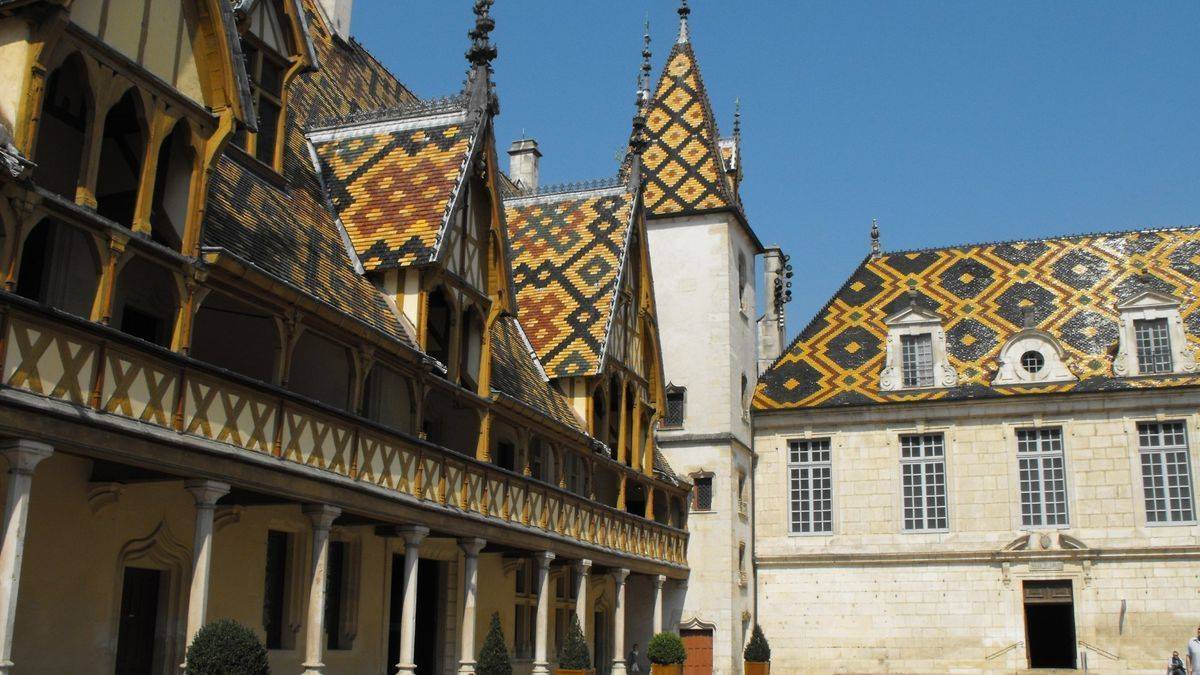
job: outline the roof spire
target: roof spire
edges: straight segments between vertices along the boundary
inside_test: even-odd
[[[650,97],[650,76],[652,68],[650,61],[652,54],[650,47],[651,40],[649,19],[647,14],[644,21],[644,32],[643,39],[642,60],[639,81],[639,105],[642,106],[648,104]]]
[[[495,27],[495,22],[489,12],[494,0],[475,0],[473,11],[476,17],[474,28],[467,32],[472,43],[465,56],[471,65],[468,75],[467,91],[472,109],[479,110],[490,108],[493,113],[498,112],[498,104],[490,82],[491,62],[497,55],[497,48],[490,40],[490,33]]]
[[[740,97],[735,97],[735,106],[733,128],[733,136],[736,141],[740,142],[740,119],[741,115],[740,110]]]
[[[650,142],[647,126],[646,111],[649,107],[650,97],[649,89],[650,85],[649,75],[651,70],[650,61],[651,54],[650,45],[649,22],[647,17],[645,24],[645,30],[643,38],[642,61],[637,78],[637,93],[635,103],[635,114],[632,121],[632,133],[629,141],[630,181],[635,190],[640,190],[642,175],[641,157]]]
[[[873,219],[870,233],[871,247],[871,259],[878,259],[883,256],[880,242],[880,233],[877,219]]]
[[[678,43],[687,43],[689,40],[688,21],[688,17],[691,11],[688,5],[688,0],[681,0],[680,7],[676,10],[680,18],[679,25],[679,32],[677,40]]]

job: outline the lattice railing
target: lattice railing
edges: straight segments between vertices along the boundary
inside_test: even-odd
[[[618,552],[678,564],[686,562],[686,533],[591,501],[558,488],[383,428],[357,417],[320,406],[275,387],[255,383],[165,351],[147,347],[104,328],[8,306],[3,333],[3,385],[20,390],[313,467],[451,509],[540,530]]]

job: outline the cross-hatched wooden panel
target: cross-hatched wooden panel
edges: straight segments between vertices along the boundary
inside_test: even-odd
[[[268,396],[212,378],[189,372],[186,383],[183,411],[184,433],[199,435],[207,438],[264,453],[271,453],[275,438],[278,401]]]
[[[5,359],[4,382],[10,386],[81,405],[87,403],[91,382],[95,379],[96,357],[96,346],[63,333],[13,317],[9,321]]]

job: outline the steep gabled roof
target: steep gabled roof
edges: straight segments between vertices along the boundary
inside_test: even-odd
[[[560,392],[552,385],[525,335],[516,316],[500,316],[493,325],[490,339],[492,358],[491,387],[493,391],[506,395],[572,429],[581,433],[585,431],[582,422]]]
[[[634,195],[625,184],[610,187],[563,192],[544,191],[536,196],[508,198],[504,203],[521,322],[550,377],[584,376],[598,373],[608,338],[612,313],[634,217]]]
[[[757,410],[792,409],[929,400],[948,400],[1073,391],[1096,391],[1200,384],[1200,375],[1114,378],[1112,368],[1119,327],[1118,304],[1151,289],[1177,298],[1191,350],[1200,345],[1200,228],[1188,227],[984,244],[891,253],[864,260],[832,299],[761,377],[753,401]],[[887,317],[912,301],[941,317],[950,365],[959,373],[956,387],[908,392],[880,392],[879,377],[886,356]],[[1025,328],[1034,328],[1052,336],[1063,348],[1066,364],[1079,380],[1045,385],[992,386],[1002,345]]]
[[[676,43],[669,54],[662,74],[648,106],[647,119],[650,143],[643,156],[645,183],[644,197],[648,214],[654,216],[670,216],[721,209],[732,209],[740,213],[740,206],[728,188],[719,145],[719,135],[697,61],[690,42],[684,40]]]
[[[363,269],[368,271],[430,262],[436,255],[479,138],[480,125],[469,119],[462,97],[334,122],[327,128],[311,132],[309,138],[313,144],[331,204]]]

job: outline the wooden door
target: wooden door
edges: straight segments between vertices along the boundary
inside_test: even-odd
[[[713,639],[712,630],[684,630],[680,633],[684,644],[687,660],[683,669],[684,675],[711,675],[713,664]]]
[[[159,593],[163,572],[159,570],[129,567],[124,571],[115,673],[119,675],[151,675],[154,669],[154,656],[158,627]]]

